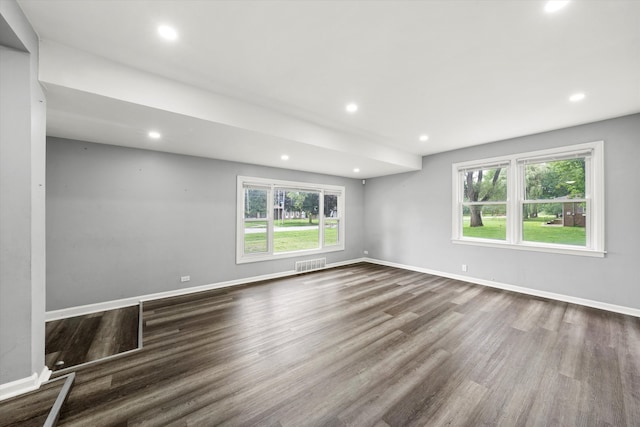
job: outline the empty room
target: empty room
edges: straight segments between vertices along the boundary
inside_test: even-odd
[[[640,280],[635,267],[640,261],[640,70],[640,1],[309,0],[0,0],[0,426],[212,426],[638,426],[640,415]]]

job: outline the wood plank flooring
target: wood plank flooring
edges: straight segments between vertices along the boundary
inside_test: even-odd
[[[46,323],[45,362],[46,366],[53,371],[64,369],[138,348],[139,305],[51,321]]]
[[[568,425],[637,426],[640,419],[640,319],[575,305],[503,291],[420,273],[363,263],[304,275],[158,301],[144,304],[144,348],[117,358],[78,368],[75,386],[62,412],[59,425],[71,426],[134,425],[173,426],[227,425],[304,426],[495,426],[527,426]]]
[[[59,380],[54,380],[42,385],[38,390],[10,400],[0,402],[0,426],[42,427],[64,384],[64,379]]]

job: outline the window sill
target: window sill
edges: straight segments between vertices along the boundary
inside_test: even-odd
[[[282,259],[312,255],[333,252],[341,251],[345,250],[344,245],[337,245],[318,249],[301,250],[290,252],[284,252],[276,254],[264,254],[246,255],[242,257],[237,257],[236,264],[241,264],[266,261],[272,261]]]
[[[520,244],[515,244],[503,242],[483,240],[472,240],[452,239],[452,243],[457,244],[498,248],[507,249],[528,251],[549,253],[580,256],[589,257],[605,258],[606,251],[602,251],[568,246],[550,246],[544,246],[528,244],[524,243]]]

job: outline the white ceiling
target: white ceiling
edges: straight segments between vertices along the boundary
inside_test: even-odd
[[[181,1],[140,0],[112,1],[18,0],[41,39],[40,78],[47,89],[48,135],[354,177],[371,177],[419,169],[423,155],[640,112],[640,1],[604,0],[575,0],[555,15],[543,12],[545,1],[398,1]],[[169,43],[156,36],[159,23],[175,26],[180,38]],[[161,141],[151,142],[145,134],[151,127],[163,133]],[[574,92],[584,92],[587,98],[578,104],[567,101]],[[345,104],[357,101],[360,110],[352,115],[345,113]],[[422,133],[430,135],[427,143],[417,140]],[[286,153],[291,157],[286,163],[279,158]]]

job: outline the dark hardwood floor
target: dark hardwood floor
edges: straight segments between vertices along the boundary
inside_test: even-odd
[[[640,319],[594,309],[503,291],[420,273],[369,264],[359,264],[299,276],[144,303],[144,349],[77,369],[76,383],[62,412],[59,425],[75,426],[126,425],[182,426],[227,425],[304,426],[308,425],[357,426],[496,426],[638,426],[640,418]]]
[[[97,360],[120,353],[138,348],[139,305],[51,321],[46,323],[45,362],[46,366],[53,371],[65,369],[81,364]]]
[[[64,384],[64,379],[54,380],[42,385],[37,391],[15,398],[0,403],[0,426],[42,427]]]

